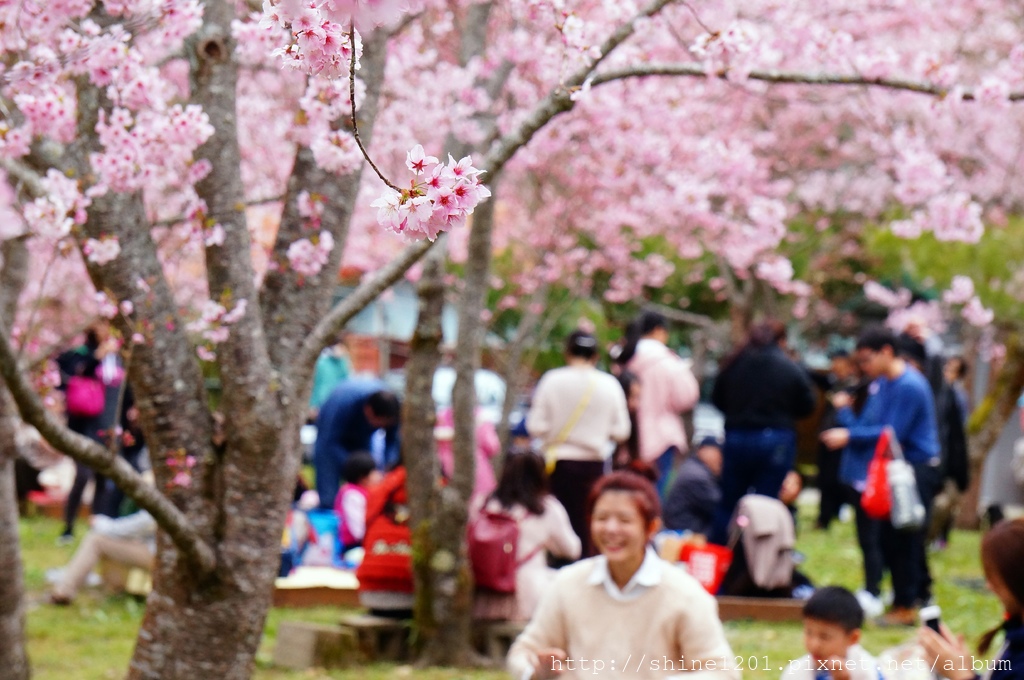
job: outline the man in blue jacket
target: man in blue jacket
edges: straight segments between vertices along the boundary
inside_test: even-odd
[[[917,530],[898,530],[884,520],[881,527],[882,550],[891,574],[894,593],[893,608],[884,618],[883,623],[915,626],[915,605],[929,598],[925,540],[933,500],[941,484],[940,451],[933,395],[928,380],[899,355],[897,338],[890,330],[879,327],[866,330],[858,340],[855,355],[862,372],[872,381],[863,411],[856,418],[849,410],[849,396],[838,394],[834,400],[839,421],[850,424],[846,427],[833,428],[822,433],[822,440],[829,448],[840,449],[852,443],[850,451],[859,450],[868,455],[886,425],[892,426],[906,458],[913,468],[919,493],[926,510],[925,524]]]
[[[385,443],[383,459],[377,463],[383,469],[390,468],[399,458],[399,437],[400,401],[382,381],[374,379],[346,380],[335,389],[321,407],[317,421],[317,437],[314,447],[314,463],[316,474],[316,484],[321,509],[332,509],[340,484],[341,471],[351,451],[372,451],[371,439],[376,431],[384,429]]]

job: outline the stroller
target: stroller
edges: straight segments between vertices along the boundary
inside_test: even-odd
[[[795,531],[793,518],[789,510],[781,501],[767,496],[752,494],[742,497],[730,524],[729,546],[733,551],[732,561],[717,594],[732,596],[790,598],[796,585],[810,584],[806,578],[796,572],[794,559]]]

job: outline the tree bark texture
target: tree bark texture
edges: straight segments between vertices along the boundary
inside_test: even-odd
[[[16,437],[19,420],[6,386],[0,385],[0,664],[4,677],[13,680],[27,680],[30,676],[30,666],[25,644],[24,578],[18,529],[18,508],[15,484],[15,460],[18,455]],[[15,238],[4,242],[0,247],[3,263],[0,272],[0,313],[6,318],[13,318],[18,300],[26,282],[28,270],[28,256],[25,239]]]
[[[1017,331],[1010,334],[1006,341],[1006,355],[1005,360],[986,399],[976,408],[969,421],[969,454],[971,475],[970,485],[960,503],[961,511],[958,515],[957,526],[963,529],[977,529],[981,522],[977,511],[983,467],[989,452],[1014,413],[1017,402],[1024,388],[1024,333]]]
[[[442,339],[441,316],[444,300],[444,286],[442,278],[443,248],[438,248],[426,261],[419,286],[420,302],[419,317],[407,369],[407,393],[403,423],[403,453],[409,476],[408,488],[413,526],[413,562],[416,585],[414,615],[419,647],[419,662],[424,665],[468,665],[474,661],[470,643],[468,613],[472,603],[472,591],[464,539],[467,497],[460,497],[455,489],[442,485],[434,438],[435,406],[431,394],[432,381],[440,356],[438,349]]]

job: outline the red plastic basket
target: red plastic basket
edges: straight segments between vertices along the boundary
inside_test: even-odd
[[[701,546],[692,544],[686,544],[681,548],[680,561],[686,563],[688,572],[711,594],[715,594],[718,590],[732,561],[732,551],[728,548],[711,544]]]

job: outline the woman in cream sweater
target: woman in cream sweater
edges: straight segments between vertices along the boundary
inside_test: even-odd
[[[591,533],[599,555],[561,569],[546,594],[532,620],[513,645],[508,657],[508,668],[516,680],[540,679],[554,677],[605,677],[666,678],[685,672],[703,673],[721,680],[732,680],[740,677],[718,616],[716,601],[690,575],[660,559],[648,543],[659,526],[660,509],[657,493],[650,481],[634,473],[620,470],[598,480],[591,497]]]

